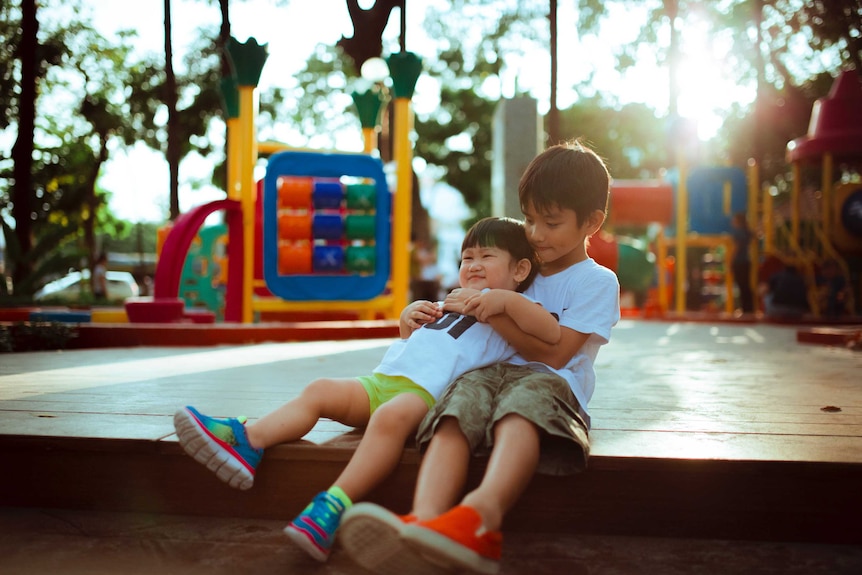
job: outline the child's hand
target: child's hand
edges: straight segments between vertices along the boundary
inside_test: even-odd
[[[423,300],[418,300],[406,306],[402,312],[400,319],[402,324],[406,325],[411,330],[415,330],[425,324],[433,322],[442,317],[443,313],[437,303]]]
[[[504,313],[506,298],[508,297],[507,290],[490,290],[470,296],[465,302],[463,314],[473,316],[481,322],[486,322],[492,316]]]
[[[477,290],[469,288],[456,288],[448,294],[444,301],[443,310],[463,314],[464,304],[469,297],[479,294],[480,292]]]

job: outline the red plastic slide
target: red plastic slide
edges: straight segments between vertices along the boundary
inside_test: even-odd
[[[198,206],[178,217],[166,239],[159,258],[154,279],[154,300],[177,298],[184,264],[191,244],[207,217],[220,209],[225,211],[228,230],[228,278],[225,299],[225,321],[241,321],[242,290],[243,284],[243,226],[241,204],[235,200],[225,199]]]

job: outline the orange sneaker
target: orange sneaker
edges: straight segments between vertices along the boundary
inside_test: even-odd
[[[402,537],[408,545],[412,546],[432,561],[445,565],[470,570],[474,572],[492,575],[498,573],[502,549],[502,534],[498,531],[485,531],[480,533],[482,526],[482,520],[477,511],[471,507],[460,505],[432,520],[405,525],[402,529]]]
[[[397,515],[378,505],[362,502],[354,505],[344,514],[338,532],[338,542],[346,554],[356,563],[376,575],[432,575],[441,573],[439,569],[402,542],[401,533],[406,525],[416,522],[416,517],[411,515]]]

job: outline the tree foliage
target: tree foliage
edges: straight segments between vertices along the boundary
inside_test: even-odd
[[[95,252],[95,232],[100,222],[110,219],[104,212],[106,196],[95,188],[100,167],[108,159],[110,138],[123,128],[124,77],[129,56],[127,48],[111,46],[86,24],[75,21],[56,27],[40,26],[36,38],[36,49],[27,48],[27,27],[19,25],[24,14],[5,2],[0,7],[6,17],[0,26],[5,37],[12,39],[14,48],[0,52],[3,81],[19,87],[0,94],[4,132],[17,134],[11,162],[0,164],[0,207],[7,250],[7,264],[17,295],[31,294],[52,276],[86,264]],[[28,51],[35,60],[35,94],[29,96],[23,88]],[[32,108],[32,120],[28,119],[28,107]]]

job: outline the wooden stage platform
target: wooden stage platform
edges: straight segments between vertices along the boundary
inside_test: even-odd
[[[862,353],[842,347],[799,343],[796,326],[721,323],[623,320],[613,331],[613,341],[600,352],[597,365],[598,386],[591,404],[593,451],[588,472],[572,477],[537,477],[506,523],[506,529],[594,534],[862,544]],[[116,347],[0,355],[0,452],[5,470],[0,476],[0,506],[61,508],[288,520],[317,492],[332,481],[352,453],[360,434],[332,422],[322,422],[302,441],[273,448],[265,455],[254,488],[247,492],[232,491],[181,451],[173,434],[172,413],[189,403],[209,414],[259,417],[298,394],[317,375],[348,376],[369,373],[392,339],[382,339],[377,338],[194,347]],[[408,508],[420,455],[408,447],[397,472],[369,498],[402,512]],[[471,480],[478,479],[483,462],[476,461]]]

